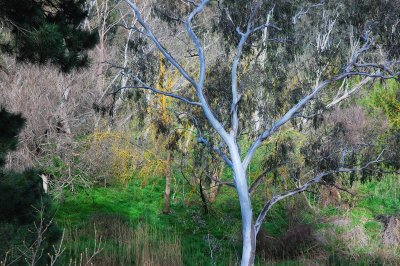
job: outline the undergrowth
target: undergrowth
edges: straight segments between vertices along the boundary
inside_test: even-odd
[[[102,251],[96,258],[96,265],[237,265],[241,251],[241,238],[240,211],[235,191],[230,187],[222,188],[216,202],[208,206],[209,213],[205,214],[196,191],[185,187],[185,193],[176,193],[171,202],[172,214],[162,214],[164,182],[162,178],[151,178],[144,185],[139,179],[135,179],[127,186],[117,186],[87,189],[78,192],[67,194],[57,207],[56,222],[66,230],[66,249],[63,262],[76,260],[84,250],[93,248],[95,238],[101,239]],[[351,190],[356,192],[356,196],[344,196],[342,200],[352,203],[349,209],[338,206],[318,207],[318,201],[311,202],[318,211],[317,215],[302,204],[298,210],[288,208],[303,200],[302,195],[276,205],[266,219],[264,228],[270,237],[278,237],[294,224],[292,215],[296,214],[296,222],[311,225],[318,240],[303,250],[298,258],[292,259],[267,260],[259,257],[255,260],[257,265],[395,265],[400,251],[384,246],[381,241],[383,224],[375,218],[379,215],[396,215],[400,213],[400,183],[397,176],[389,175],[379,181],[375,180],[364,184],[356,183]],[[176,174],[175,179],[181,178]]]

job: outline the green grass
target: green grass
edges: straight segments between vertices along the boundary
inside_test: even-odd
[[[185,265],[200,265],[209,264],[210,247],[209,241],[204,237],[210,235],[215,249],[214,256],[223,261],[223,257],[235,257],[230,250],[235,250],[236,240],[240,239],[240,214],[236,201],[232,199],[233,194],[228,192],[214,205],[210,207],[209,215],[204,215],[196,196],[186,199],[181,198],[173,200],[171,205],[172,213],[167,215],[162,213],[163,201],[163,179],[152,179],[149,185],[143,186],[139,180],[135,180],[127,187],[114,187],[86,189],[78,192],[66,194],[63,202],[57,205],[56,222],[61,226],[70,230],[76,230],[87,225],[87,221],[98,215],[107,215],[121,217],[131,223],[133,229],[143,222],[154,230],[168,234],[178,234],[182,245]],[[91,241],[88,237],[80,239],[81,244],[74,248],[78,250]],[[110,249],[111,243],[105,243],[105,249]]]
[[[167,215],[162,213],[164,180],[160,178],[150,178],[145,186],[140,180],[134,179],[127,187],[115,186],[103,188],[99,187],[66,194],[63,201],[57,205],[56,220],[58,224],[71,232],[75,230],[76,237],[70,238],[67,246],[70,256],[78,256],[86,246],[92,247],[94,243],[93,230],[89,233],[83,229],[92,225],[88,222],[95,222],[97,217],[118,217],[126,222],[128,229],[133,231],[133,236],[143,226],[148,226],[153,232],[149,243],[154,243],[162,241],[179,246],[181,250],[184,265],[211,265],[211,254],[218,265],[234,265],[240,255],[241,248],[240,243],[241,233],[240,212],[236,192],[230,187],[222,188],[216,202],[209,205],[209,213],[205,214],[201,206],[200,198],[195,189],[188,186],[185,187],[185,195],[179,190],[171,204],[172,212]],[[320,209],[317,216],[309,211],[301,211],[301,217],[296,217],[302,222],[314,225],[315,230],[327,230],[333,227],[328,221],[335,218],[347,217],[351,220],[348,226],[334,229],[338,236],[356,227],[362,227],[370,243],[379,242],[382,224],[373,218],[380,214],[400,214],[400,185],[397,176],[388,176],[379,182],[377,180],[364,184],[356,183],[357,194],[355,198],[345,197],[346,201],[352,202],[353,206],[349,211],[339,207],[331,206]],[[366,257],[371,259],[369,255],[381,247],[377,244],[352,250],[354,257],[347,258],[348,250],[343,250],[343,243],[338,239],[330,239],[329,245],[325,247],[327,254],[340,265],[346,265],[349,261],[355,265],[364,265]],[[269,235],[278,236],[289,227],[286,205],[282,202],[275,205],[268,215],[264,224],[264,228]],[[135,256],[134,251],[127,250],[114,239],[103,239],[104,253],[113,256],[130,258]],[[269,264],[274,265],[302,265],[306,263],[304,259],[283,261]],[[258,197],[254,202],[255,212],[260,208],[262,201]],[[262,265],[266,264],[258,257],[255,264]],[[182,181],[180,175],[175,175],[177,181]],[[224,178],[228,178],[230,173],[226,173]],[[99,232],[106,229],[98,228]],[[298,201],[303,197],[297,196]],[[295,199],[289,199],[293,203]]]
[[[363,184],[358,182],[354,184],[357,194],[351,201],[353,205],[349,210],[345,210],[338,207],[329,206],[320,210],[320,214],[324,221],[316,227],[319,229],[324,228],[332,228],[332,226],[328,221],[342,218],[349,219],[349,224],[345,226],[338,226],[334,227],[337,239],[333,239],[327,248],[331,254],[331,258],[335,265],[393,265],[397,264],[400,257],[399,251],[382,245],[381,232],[382,234],[383,224],[375,218],[379,215],[400,215],[400,181],[398,176],[394,175],[388,175],[380,180],[373,180]],[[341,240],[340,236],[356,228],[360,228],[364,231],[368,244],[367,246],[351,247],[347,247],[346,241]],[[389,253],[395,256],[394,258],[384,257]]]
[[[239,205],[235,190],[229,187],[222,187],[216,202],[209,205],[209,213],[205,214],[201,206],[200,198],[195,192],[187,193],[185,198],[179,195],[171,202],[172,212],[167,215],[162,213],[163,203],[163,179],[152,178],[148,185],[144,185],[138,180],[133,180],[127,187],[117,186],[103,188],[99,187],[66,194],[63,201],[56,206],[56,222],[62,227],[70,231],[74,231],[77,236],[67,245],[70,256],[77,256],[86,247],[92,247],[94,240],[94,231],[87,232],[85,228],[95,226],[89,223],[96,221],[96,217],[119,217],[129,223],[134,231],[140,224],[145,224],[151,228],[166,235],[178,235],[182,248],[184,265],[211,265],[211,250],[215,261],[220,265],[234,265],[241,252],[241,221]],[[277,204],[266,220],[265,227],[269,235],[278,235],[288,227],[287,219],[283,205]],[[125,251],[118,250],[114,251],[116,244],[111,240],[103,239],[104,252],[117,254]],[[257,261],[260,266],[264,264]],[[102,228],[96,228],[101,232]]]

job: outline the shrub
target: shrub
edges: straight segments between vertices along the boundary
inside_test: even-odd
[[[46,254],[50,251],[52,244],[58,240],[61,234],[60,230],[51,221],[52,214],[50,197],[43,192],[42,181],[37,171],[32,170],[28,170],[21,173],[17,173],[4,170],[4,158],[7,153],[17,147],[17,135],[22,128],[25,120],[19,115],[9,113],[2,108],[0,111],[0,159],[0,200],[0,259],[6,258],[10,261],[20,261],[25,263],[22,258],[30,260],[29,254],[33,249],[33,244],[40,254]],[[33,260],[39,264],[45,264],[47,257],[42,255]],[[7,264],[4,260],[2,263]]]

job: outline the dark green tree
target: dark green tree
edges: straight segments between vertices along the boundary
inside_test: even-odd
[[[65,72],[87,66],[89,62],[87,51],[95,46],[97,42],[97,33],[83,30],[81,25],[87,15],[84,0],[1,0],[0,5],[0,19],[6,30],[0,33],[0,51],[4,53],[15,54],[18,60],[39,64],[52,63]],[[25,123],[25,119],[19,114],[13,114],[0,107],[0,203],[0,255],[0,260],[8,257],[8,262],[13,261],[17,264],[24,264],[30,262],[36,265],[46,265],[48,258],[47,254],[51,251],[51,247],[60,237],[60,230],[56,225],[50,222],[53,215],[51,207],[51,198],[44,192],[41,179],[38,172],[33,169],[18,173],[4,169],[7,153],[16,149],[18,142],[18,135]],[[30,256],[35,248],[38,252],[37,256]]]
[[[62,71],[67,72],[75,68],[80,68],[86,66],[89,62],[87,50],[94,47],[97,42],[98,36],[96,32],[90,32],[82,29],[81,25],[87,15],[84,6],[85,0],[17,0],[2,0],[0,3],[0,19],[6,26],[9,30],[9,38],[5,38],[6,34],[0,32],[0,47],[3,52],[16,54],[18,60],[42,64],[50,62],[60,67]]]
[[[0,170],[4,166],[6,154],[10,151],[15,150],[18,143],[18,139],[17,136],[20,131],[24,126],[25,120],[21,115],[17,115],[9,113],[5,109],[1,108],[0,111]]]
[[[28,253],[32,252],[29,248],[36,244],[35,248],[42,254],[46,254],[50,252],[51,246],[60,238],[60,231],[55,224],[50,223],[52,214],[50,197],[43,192],[42,181],[38,172],[34,170],[27,170],[21,173],[4,170],[5,158],[8,152],[16,149],[18,141],[18,134],[24,125],[25,119],[19,114],[11,114],[1,107],[0,112],[0,203],[0,241],[0,257],[2,261],[6,257],[7,252],[8,261],[14,261],[25,264],[26,262],[23,258],[34,261],[38,265],[44,265],[48,259],[46,255],[34,258],[29,258],[21,253],[21,250]],[[38,242],[38,234],[42,234],[40,242]],[[40,223],[43,226],[39,232]]]

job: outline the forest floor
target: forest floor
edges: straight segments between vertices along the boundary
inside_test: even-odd
[[[56,223],[65,229],[64,245],[66,249],[64,253],[64,263],[94,260],[94,265],[236,265],[240,255],[240,213],[234,190],[227,188],[222,188],[215,203],[209,204],[207,214],[202,206],[200,198],[194,190],[186,191],[184,195],[173,195],[170,214],[163,214],[163,179],[155,179],[144,182],[135,179],[127,186],[98,187],[67,194],[56,206]],[[313,195],[308,195],[308,205],[303,194],[275,206],[266,220],[263,234],[264,240],[259,246],[256,265],[395,265],[400,263],[400,220],[394,219],[400,212],[400,182],[397,176],[387,176],[380,181],[374,180],[364,184],[358,183],[353,184],[351,191],[354,195],[342,192],[336,202],[325,202],[324,206],[313,201]],[[93,258],[90,257],[97,250],[101,252]],[[277,247],[271,250],[271,244]]]

